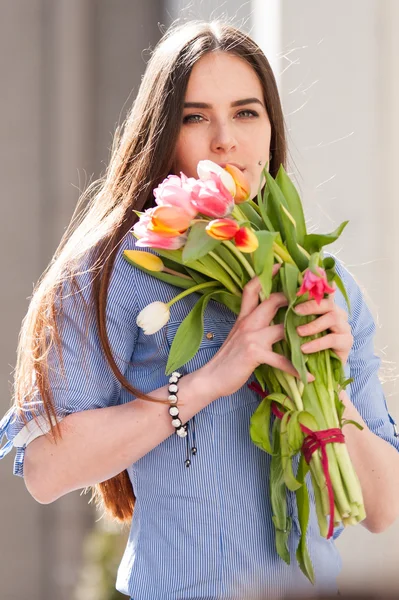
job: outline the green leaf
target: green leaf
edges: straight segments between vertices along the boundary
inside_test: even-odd
[[[294,454],[298,453],[302,447],[304,436],[301,429],[301,424],[299,420],[300,411],[296,411],[291,414],[291,418],[287,422],[287,429],[288,443],[290,448],[290,452]]]
[[[327,271],[335,269],[335,260],[333,257],[329,256],[323,259],[323,268],[325,269],[326,273]]]
[[[235,314],[237,315],[240,313],[241,305],[241,298],[224,290],[218,290],[212,293],[213,299],[220,303],[224,305]]]
[[[342,428],[344,425],[351,424],[355,426],[360,430],[362,430],[365,428],[362,426],[357,422],[353,420],[349,419],[344,419],[342,422]]]
[[[302,382],[306,387],[307,383],[307,373],[306,364],[309,357],[304,355],[301,349],[301,345],[305,343],[303,338],[297,333],[297,328],[302,322],[301,317],[295,314],[292,308],[288,308],[286,314],[284,326],[285,326],[285,333],[291,352],[291,362],[299,374]]]
[[[193,279],[197,284],[205,283],[211,280],[207,277],[204,277],[204,276],[194,269],[189,268],[186,264],[185,269],[187,272]]]
[[[262,195],[261,188],[259,188],[258,193],[257,199],[260,212],[261,216],[267,230],[272,231],[278,231],[278,222],[276,217],[274,220],[273,210],[267,210],[270,206],[270,202],[268,201],[269,193],[266,185],[263,191],[263,197]]]
[[[212,295],[212,291],[210,293],[201,297],[179,326],[177,330],[170,349],[166,367],[165,374],[169,375],[174,371],[180,368],[195,356],[199,348],[204,332],[204,311]]]
[[[273,401],[277,403],[282,406],[285,410],[291,411],[295,411],[295,405],[293,402],[286,394],[277,392],[273,392],[268,395],[268,397],[269,401]]]
[[[339,238],[349,221],[344,221],[334,232],[327,234],[310,234],[305,236],[304,243],[302,244],[306,250],[310,253],[317,252],[321,250],[323,246],[330,244],[334,242]]]
[[[265,229],[265,225],[262,218],[259,214],[248,202],[245,202],[241,204],[240,203],[239,208],[244,215],[250,222],[252,224],[256,226],[259,230]]]
[[[295,454],[290,447],[288,437],[288,432],[287,428],[288,422],[292,413],[286,412],[281,420],[280,431],[281,462],[284,474],[284,480],[286,485],[289,490],[294,491],[298,489],[301,485],[296,479],[293,472],[291,457]]]
[[[296,223],[296,235],[298,243],[302,246],[305,237],[307,234],[303,209],[301,200],[294,184],[287,174],[282,164],[280,167],[276,177],[276,181],[284,196],[287,202],[289,211]]]
[[[193,224],[190,229],[187,240],[183,249],[183,260],[185,264],[200,259],[221,244],[221,240],[216,240],[207,234],[206,229],[205,229],[209,222],[204,222],[200,221]]]
[[[229,291],[241,297],[241,293],[235,284],[232,279],[227,273],[219,264],[215,259],[208,255],[204,256],[196,261],[191,262],[189,266],[201,272],[218,281],[224,285]]]
[[[249,280],[249,277],[247,273],[245,273],[241,264],[232,253],[225,245],[221,244],[214,251],[218,256],[224,260],[227,264],[239,278],[244,286]]]
[[[305,477],[309,469],[309,468],[302,454],[298,467],[297,480],[303,484],[296,492],[296,499],[298,512],[298,516],[301,532],[301,536],[296,553],[296,559],[304,575],[314,584],[315,580],[313,567],[307,547],[306,540],[306,536],[310,514],[310,505],[308,492],[305,481]]]
[[[265,175],[269,194],[267,198],[268,203],[267,210],[269,217],[272,216],[274,220],[277,219],[278,227],[278,231],[280,231],[283,241],[286,241],[287,237],[282,216],[282,212],[279,205],[283,205],[288,212],[288,205],[286,200],[283,194],[278,185],[271,175],[265,170]]]
[[[336,273],[335,274],[333,280],[342,294],[344,298],[347,305],[349,314],[351,314],[351,307],[350,300],[343,282],[340,276]]]
[[[268,231],[257,231],[255,234],[259,243],[258,247],[253,254],[254,260],[254,269],[261,282],[263,292],[267,299],[270,295],[272,286],[272,270],[274,262],[273,245],[276,238],[276,234]]]
[[[272,449],[270,441],[270,429],[271,407],[271,401],[266,397],[259,405],[253,414],[250,421],[250,436],[254,444],[256,445],[269,454],[272,454]]]
[[[285,486],[281,459],[279,430],[280,426],[280,422],[276,419],[273,424],[272,435],[272,447],[273,453],[271,458],[270,471],[270,497],[273,515],[272,519],[275,529],[275,536],[276,549],[280,557],[288,564],[290,564],[290,556],[288,548],[288,539],[291,527],[291,521],[287,516],[286,486]]]
[[[283,289],[284,294],[288,300],[290,305],[296,303],[298,300],[297,294],[298,288],[298,284],[299,270],[296,266],[286,262],[279,272]]]

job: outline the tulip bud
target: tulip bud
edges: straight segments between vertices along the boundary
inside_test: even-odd
[[[124,254],[126,258],[129,262],[134,263],[150,271],[157,272],[162,272],[164,269],[164,265],[162,259],[158,256],[148,252],[136,250],[125,250]]]
[[[144,334],[149,335],[153,334],[160,330],[169,320],[170,314],[169,306],[163,302],[155,301],[141,310],[136,320],[137,325],[144,330]]]
[[[233,165],[227,164],[224,169],[233,177],[235,184],[236,188],[236,192],[234,195],[234,200],[235,204],[240,204],[249,200],[251,191],[250,184],[248,180],[242,171],[237,167]]]
[[[235,235],[239,229],[238,223],[234,219],[222,218],[213,220],[207,225],[205,229],[209,236],[215,239],[220,240],[231,240]]]
[[[258,248],[259,244],[258,239],[253,230],[248,227],[241,227],[236,233],[234,238],[236,247],[242,252],[247,253],[252,253]]]

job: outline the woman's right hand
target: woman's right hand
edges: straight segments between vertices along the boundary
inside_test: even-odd
[[[246,285],[243,290],[241,309],[233,328],[218,352],[202,369],[212,384],[216,397],[225,396],[232,394],[243,386],[256,368],[262,364],[266,364],[295,376],[299,376],[291,362],[286,358],[273,351],[272,345],[284,339],[284,324],[274,325],[270,324],[281,307],[289,305],[284,293],[272,293],[269,298],[259,303],[259,294],[261,287],[258,277],[254,277]]]

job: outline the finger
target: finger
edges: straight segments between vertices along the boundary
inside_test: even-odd
[[[335,351],[347,351],[350,346],[352,345],[351,336],[344,334],[339,334],[331,333],[306,343],[301,346],[301,350],[306,354],[312,353],[327,349],[332,349]]]
[[[281,264],[279,263],[275,263],[272,268],[272,277],[274,277],[277,273],[281,267]]]
[[[294,310],[297,314],[301,315],[305,315],[322,314],[330,311],[334,309],[335,304],[333,298],[334,294],[331,294],[329,298],[323,299],[319,304],[314,300],[307,301],[300,304],[295,307]]]
[[[270,344],[274,344],[284,339],[285,339],[285,333],[284,326],[283,324],[280,324],[276,325],[272,325],[267,327],[265,331],[265,336]]]
[[[265,357],[265,364],[267,364],[274,368],[276,368],[297,378],[300,379],[300,375],[289,360],[285,357],[277,353],[273,352],[266,352]],[[309,373],[307,373],[308,382],[311,382],[315,380],[315,377]]]
[[[251,326],[258,329],[262,327],[268,326],[281,307],[288,306],[288,301],[284,294],[280,292],[270,294],[269,298],[260,303],[253,312],[253,316],[251,318]]]
[[[331,311],[321,316],[308,324],[304,324],[297,327],[297,333],[301,336],[311,336],[325,331],[328,329],[335,333],[348,333],[350,329],[349,324],[345,321],[341,319],[339,314]]]
[[[241,306],[239,316],[238,314],[237,320],[241,319],[245,317],[251,313],[256,307],[259,303],[259,293],[261,290],[261,286],[259,278],[255,276],[245,285],[243,289]]]

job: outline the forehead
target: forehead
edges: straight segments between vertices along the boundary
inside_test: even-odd
[[[238,98],[250,97],[257,96],[261,101],[263,94],[262,86],[259,79],[253,68],[243,59],[230,53],[222,52],[213,52],[205,55],[194,65],[189,78],[185,99],[187,101],[199,101],[212,103],[212,99],[219,99],[234,100]]]

